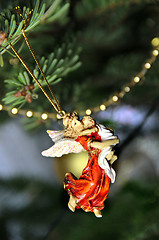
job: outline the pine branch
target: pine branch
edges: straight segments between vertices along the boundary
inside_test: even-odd
[[[62,80],[62,77],[66,76],[68,73],[75,70],[81,66],[81,62],[79,60],[79,54],[80,48],[76,48],[76,47],[74,42],[68,42],[70,43],[65,43],[60,47],[49,55],[47,58],[43,57],[39,60],[40,65],[50,85],[57,83]],[[9,90],[9,92],[8,92],[3,100],[6,105],[10,105],[11,107],[15,106],[19,106],[27,102],[30,103],[32,102],[32,99],[36,98],[37,95],[34,92],[39,91],[39,87],[37,85],[32,79],[30,75],[25,71],[22,72],[19,72],[13,79],[9,79],[5,80],[6,86]],[[37,66],[36,64],[33,70],[33,73],[35,76],[39,81],[43,87],[47,85],[43,78],[43,77],[40,71]]]
[[[0,28],[2,32],[6,33],[7,37],[5,41],[3,42],[1,47],[0,48],[0,52],[1,56],[6,50],[7,47],[8,49],[8,45],[11,41],[12,45],[13,45],[18,41],[22,35],[22,29],[24,25],[24,21],[21,18],[16,12],[15,9],[13,12],[13,9],[8,9],[1,12],[0,17]],[[29,31],[39,24],[40,20],[43,15],[45,11],[45,4],[40,4],[40,0],[37,0],[31,17],[30,22],[26,29],[24,30],[27,32]],[[22,13],[25,18],[28,13],[29,13],[30,9],[24,6],[22,10]]]
[[[62,20],[66,18],[68,11],[69,7],[69,3],[67,3],[63,4],[61,0],[55,0],[48,8],[48,10],[46,10],[46,5],[44,2],[40,3],[40,0],[36,0],[38,1],[35,1],[35,6],[33,6],[33,11],[28,26],[25,28],[25,32],[28,32],[37,26],[38,24],[43,23],[53,22],[57,20],[64,21]],[[11,41],[12,45],[13,45],[18,42],[22,35],[22,30],[24,26],[24,20],[18,15],[14,9],[15,8],[9,9],[8,9],[1,12],[0,17],[0,30],[5,33],[7,37],[0,47],[0,55],[4,54],[9,47],[8,45]],[[22,10],[22,14],[26,20],[27,14],[30,12],[31,8],[24,6]]]
[[[63,21],[67,16],[70,5],[68,2],[64,3],[62,3],[62,0],[55,0],[45,13],[41,19],[41,22],[46,22],[48,23],[53,22],[58,20],[59,21]]]

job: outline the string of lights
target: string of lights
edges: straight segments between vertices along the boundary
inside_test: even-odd
[[[110,105],[114,104],[119,103],[124,96],[131,91],[132,88],[143,80],[144,77],[148,70],[151,69],[152,65],[155,61],[157,57],[159,54],[159,38],[157,37],[156,37],[152,39],[151,43],[153,47],[150,58],[146,60],[140,72],[139,72],[133,77],[129,83],[123,86],[119,92],[114,94],[110,96],[108,100],[103,103],[99,106],[97,106],[91,109],[87,109],[83,111],[79,112],[78,111],[79,115],[90,115],[97,112],[101,111],[105,111]],[[38,112],[31,110],[27,110],[19,109],[15,107],[11,109],[9,108],[11,107],[0,104],[0,111],[4,110],[9,112],[9,114],[14,115],[20,114],[29,118],[33,117],[33,116],[43,120],[52,119],[61,119],[61,115],[54,113]]]

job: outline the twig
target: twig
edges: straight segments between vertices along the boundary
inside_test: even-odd
[[[61,210],[61,212],[59,212],[55,219],[53,221],[48,231],[42,240],[49,240],[49,237],[54,230],[55,228],[60,222],[64,216],[65,214],[65,210]]]
[[[127,146],[129,144],[140,134],[142,129],[144,125],[148,119],[154,112],[156,109],[158,105],[158,100],[159,99],[155,100],[153,104],[151,106],[141,122],[138,126],[133,129],[133,130],[120,145],[116,148],[116,152],[118,156],[121,154],[121,153]]]

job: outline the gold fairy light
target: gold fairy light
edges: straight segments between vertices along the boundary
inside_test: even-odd
[[[0,105],[0,111],[4,110],[3,109],[3,105],[1,103]]]
[[[92,112],[91,109],[88,109],[85,111],[86,115],[91,115]]]
[[[152,51],[153,56],[156,56],[154,57],[158,56],[159,52],[157,49],[156,49]]]
[[[118,101],[118,96],[114,95],[112,98],[113,101],[116,102]]]
[[[16,108],[12,108],[11,111],[12,114],[14,115],[18,114],[18,109]]]
[[[130,87],[128,86],[127,85],[124,89],[126,93],[127,92],[128,93],[130,91]]]
[[[31,118],[33,116],[33,112],[29,110],[29,111],[26,112],[26,116],[29,118]]]
[[[151,44],[155,47],[157,47],[159,44],[159,38],[157,37],[156,37],[152,39]]]
[[[137,75],[136,77],[133,78],[135,79],[133,79],[135,83],[137,83],[141,80],[140,79]]]
[[[148,62],[146,63],[144,64],[146,65],[144,65],[146,69],[150,69],[151,68],[151,64]]]
[[[47,113],[43,113],[41,116],[41,117],[43,120],[47,120],[48,118],[48,114]]]
[[[100,110],[102,111],[106,110],[106,106],[103,104],[101,105],[100,106]]]

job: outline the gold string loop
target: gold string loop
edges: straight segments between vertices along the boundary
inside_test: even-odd
[[[26,35],[25,30],[29,24],[31,18],[32,10],[27,14],[27,18],[25,19],[19,6],[18,6],[15,8],[18,15],[22,18],[24,22],[24,26],[22,29],[22,33],[25,41],[36,63],[46,83],[53,98],[52,100],[49,95],[46,92],[38,80],[30,69],[19,54],[10,42],[9,44],[10,46],[17,57],[21,62],[28,72],[38,85],[46,97],[50,102],[59,115],[63,118],[65,116],[65,112],[61,109],[60,105],[54,94],[48,81],[40,65],[28,39]]]

